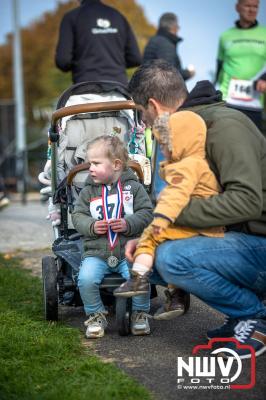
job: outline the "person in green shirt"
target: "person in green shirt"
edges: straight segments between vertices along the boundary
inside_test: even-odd
[[[264,97],[263,95],[266,91],[266,27],[259,25],[256,19],[259,7],[259,0],[238,0],[236,4],[236,10],[239,14],[239,18],[234,27],[224,32],[220,37],[218,53],[217,70],[215,82],[219,83],[219,87],[223,94],[223,98],[229,106],[238,109],[243,112],[252,119],[260,130],[262,127],[262,114]]]

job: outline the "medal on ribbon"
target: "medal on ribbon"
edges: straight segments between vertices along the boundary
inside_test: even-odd
[[[108,221],[114,218],[117,219],[121,218],[123,205],[123,198],[122,187],[120,179],[119,179],[116,186],[117,192],[117,201],[115,202],[113,214],[111,208],[108,203],[108,189],[107,185],[102,185],[102,198],[103,208],[104,220]],[[115,248],[118,238],[118,233],[113,232],[110,226],[108,226],[108,233],[107,231],[108,240],[111,251]],[[119,261],[115,256],[111,255],[107,261],[108,265],[113,268],[117,266]]]

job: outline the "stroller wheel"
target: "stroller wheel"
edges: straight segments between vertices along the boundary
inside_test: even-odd
[[[54,258],[50,256],[42,257],[42,270],[43,288],[44,310],[44,315],[46,320],[51,321],[58,321],[58,301],[57,278],[57,268],[56,263]]]
[[[116,297],[116,323],[119,335],[124,336],[125,336],[129,335],[130,331],[130,323],[131,309],[131,305],[132,301],[131,298]]]
[[[184,301],[184,306],[185,306],[184,310],[184,314],[187,313],[190,307],[190,293],[186,293]]]

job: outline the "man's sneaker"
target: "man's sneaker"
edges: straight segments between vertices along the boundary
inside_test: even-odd
[[[131,333],[134,335],[149,335],[150,333],[150,328],[148,318],[148,314],[142,311],[133,311],[132,315],[131,316]]]
[[[177,288],[173,290],[166,289],[164,292],[166,296],[166,300],[164,304],[157,310],[153,317],[156,320],[168,320],[184,314],[185,313],[186,305],[187,300],[188,302],[189,293],[185,292],[184,290]]]
[[[266,319],[252,319],[247,320],[239,320],[238,324],[235,326],[234,331],[235,331],[234,338],[240,342],[239,349],[234,342],[230,342],[222,346],[235,351],[241,359],[251,358],[251,353],[249,349],[242,348],[241,345],[247,345],[252,346],[255,351],[255,355],[258,356],[262,354],[266,351]],[[226,351],[222,353],[225,358],[230,357]]]
[[[0,209],[1,209],[9,205],[10,204],[10,200],[6,197],[4,196],[0,198]]]
[[[239,319],[226,317],[224,321],[224,323],[221,327],[211,330],[207,331],[207,338],[209,339],[218,338],[222,338],[233,337],[235,332],[234,333],[234,328],[235,328],[239,321]]]
[[[131,278],[122,284],[116,289],[113,292],[115,296],[120,297],[131,297],[149,293],[149,279],[148,281],[149,272],[144,274],[145,275],[141,275],[136,272],[132,270],[131,273]]]
[[[107,321],[105,316],[104,313],[100,312],[98,313],[94,313],[90,314],[88,320],[85,321],[84,324],[87,327],[85,335],[87,339],[103,337],[104,335],[105,329],[107,326]]]

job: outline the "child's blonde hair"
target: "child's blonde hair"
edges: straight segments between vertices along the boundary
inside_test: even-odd
[[[98,137],[91,141],[88,145],[87,151],[91,150],[94,146],[96,146],[103,149],[104,154],[108,159],[112,160],[119,159],[122,163],[123,169],[125,170],[127,168],[128,164],[129,158],[126,147],[125,146],[121,140],[116,136],[107,135],[103,135],[103,136]]]

